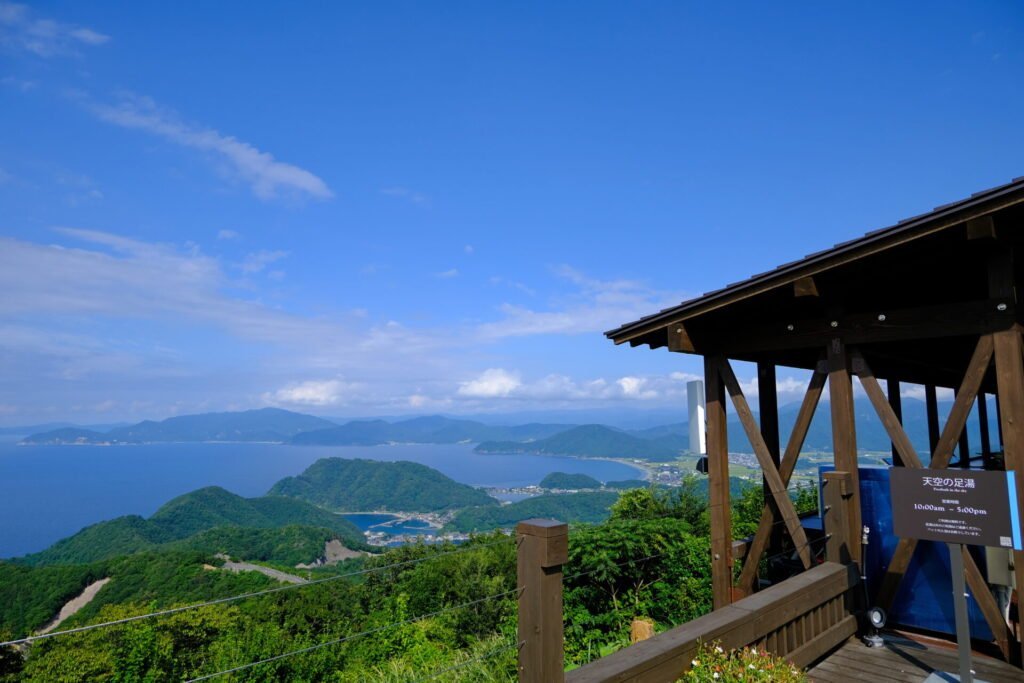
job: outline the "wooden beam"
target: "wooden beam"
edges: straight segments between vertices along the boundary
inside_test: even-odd
[[[682,323],[676,323],[668,326],[667,337],[667,345],[670,352],[695,353],[695,347],[684,324]]]
[[[779,474],[785,486],[789,484],[815,413],[828,375],[826,369],[822,367],[815,370],[810,380],[801,405],[796,417],[785,452],[782,457]],[[765,551],[777,518],[776,510],[766,505],[764,509],[756,532],[748,550],[746,559],[737,584],[750,594],[756,581],[758,566],[761,556]]]
[[[728,440],[725,391],[719,371],[720,363],[716,357],[704,357],[705,374],[707,450],[709,483],[709,511],[711,532],[712,574],[712,587],[713,607],[717,610],[727,606],[732,602],[731,517],[729,481]]]
[[[968,432],[968,427],[965,420],[964,426],[961,430],[958,442],[957,449],[959,458],[958,461],[958,466],[962,468],[970,468],[970,450]],[[956,394],[953,395],[955,399]]]
[[[1006,332],[994,334],[994,350],[999,401],[1001,406],[1001,418],[1004,456],[1006,469],[1015,472],[1017,501],[1011,501],[1011,505],[1016,505],[1018,514],[1024,514],[1024,364],[1021,359],[1024,348],[1018,332]],[[1021,599],[1024,594],[1024,551],[1014,551],[1014,557],[1018,604],[1024,604]],[[1024,650],[1020,650],[1017,662],[1024,661]]]
[[[981,446],[984,468],[989,469],[991,465],[992,454],[989,419],[987,405],[987,397],[985,393],[980,393],[977,400],[978,410]]]
[[[887,381],[886,390],[889,405],[898,422],[902,425],[902,409],[900,389],[900,384],[899,380],[889,378]],[[892,453],[895,462],[898,463],[896,445],[892,444]]]
[[[812,276],[809,276],[800,278],[794,282],[794,297],[819,297],[819,292],[815,281]]]
[[[962,550],[966,581],[983,615],[1004,658],[1008,661],[1014,661],[1016,648],[1013,647],[1015,636],[1004,618],[1003,613],[995,601],[989,586],[976,564],[967,546],[961,546]]]
[[[774,464],[777,470],[780,464],[780,442],[776,372],[775,365],[770,363],[757,363],[759,419],[761,435],[772,458]],[[770,491],[768,479],[762,476],[763,497],[766,505],[774,505]],[[775,527],[769,543],[769,549],[777,548],[781,542],[781,529]]]
[[[829,373],[829,384],[834,460],[836,469],[850,473],[851,479],[852,494],[848,524],[850,530],[849,538],[859,538],[861,531],[861,513],[858,464],[853,393],[846,346],[841,338],[833,338],[827,347],[827,354]],[[851,548],[851,558],[858,566],[861,561],[861,546],[855,543]]]
[[[720,374],[760,465],[763,475],[768,482],[770,494],[783,519],[793,541],[796,551],[800,558],[805,569],[809,569],[811,565],[810,550],[806,535],[791,499],[768,449],[761,436],[760,431],[728,360],[720,359],[719,366]]]
[[[958,442],[976,397],[991,361],[993,353],[993,335],[982,335],[979,339],[962,382],[956,393],[955,401],[944,426],[932,456],[931,467],[941,469],[947,467],[951,461],[954,447]]]
[[[823,474],[823,496],[824,500],[823,523],[827,535],[826,550],[826,561],[848,565],[851,561],[850,546],[860,538],[852,539],[848,536],[849,529],[847,523],[852,488],[850,473],[841,471],[831,471]]]
[[[929,439],[929,455],[935,452],[939,440],[940,432],[937,402],[937,393],[935,385],[929,383],[925,388],[926,417]]]
[[[986,239],[995,239],[997,235],[996,230],[995,223],[992,215],[986,215],[966,221],[967,240]]]
[[[853,356],[860,381],[866,393],[888,434],[899,459],[900,466],[922,467],[921,461],[911,442],[866,361],[858,351],[854,351]]]
[[[762,325],[750,325],[733,328],[714,336],[703,334],[694,340],[697,352],[708,352],[734,358],[748,354],[823,347],[834,337],[841,337],[848,345],[902,341],[912,341],[959,336],[977,336],[981,334],[1011,328],[1016,322],[1015,304],[1003,297],[963,303],[951,303],[913,308],[840,315],[827,315],[809,319],[781,320]]]

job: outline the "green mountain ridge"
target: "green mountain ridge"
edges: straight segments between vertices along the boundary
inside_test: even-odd
[[[123,444],[166,442],[238,441],[247,442],[285,442],[299,433],[337,426],[333,422],[312,416],[276,408],[263,409],[235,412],[207,413],[174,417],[159,421],[144,421],[133,425],[114,428],[106,432],[76,428],[66,428],[30,435],[21,442],[27,444],[78,443]]]
[[[634,458],[657,461],[672,461],[679,457],[681,448],[676,441],[645,439],[601,425],[583,425],[544,439],[526,442],[502,441],[485,441],[476,446],[475,453],[517,453],[605,457]]]
[[[287,526],[299,526],[322,530],[334,535],[350,548],[366,548],[362,534],[357,527],[343,518],[303,501],[290,498],[264,497],[247,499],[217,487],[207,487],[178,497],[165,504],[148,519],[135,515],[121,517],[88,526],[68,538],[62,539],[45,550],[19,558],[19,562],[32,565],[86,563],[147,550],[174,543],[194,549],[207,548],[200,543],[180,544],[200,533],[223,527],[271,529]],[[268,539],[264,538],[259,541],[264,544]]]
[[[509,505],[472,508],[458,511],[446,528],[462,532],[486,532],[501,528],[510,528],[523,519],[537,518],[557,519],[566,522],[585,523],[597,523],[607,519],[612,505],[619,497],[618,492],[605,492],[602,491],[566,494],[548,494],[526,499]]]
[[[497,501],[478,489],[456,482],[443,474],[424,465],[405,461],[387,462],[358,459],[324,458],[315,462],[300,475],[283,479],[272,487],[268,495],[287,496],[301,499],[328,509],[343,511],[387,510],[409,512],[433,512],[457,508],[486,505],[497,505]]]
[[[519,440],[529,440],[549,437],[571,428],[574,425],[533,423],[513,426],[503,426],[487,425],[476,421],[455,419],[438,416],[430,416],[392,422],[381,420],[369,420],[353,421],[339,426],[298,434],[289,441],[295,445],[378,445],[390,443],[446,444],[500,439]]]

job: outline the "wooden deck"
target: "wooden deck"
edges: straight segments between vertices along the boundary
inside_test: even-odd
[[[921,683],[934,672],[958,672],[957,650],[954,645],[939,641],[909,639],[900,634],[887,633],[885,648],[867,648],[855,637],[848,640],[844,645],[808,670],[808,680],[817,683],[847,683],[851,681],[868,681],[882,683]],[[976,680],[992,683],[1021,683],[1024,679],[1024,672],[1002,661],[973,652],[972,664]],[[959,679],[953,676],[938,679],[951,682]]]

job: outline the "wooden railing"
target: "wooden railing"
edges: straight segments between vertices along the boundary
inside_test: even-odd
[[[567,526],[544,520],[530,520],[518,526],[520,603],[519,622],[519,679],[521,683],[673,683],[687,670],[700,644],[715,642],[728,649],[754,646],[785,658],[801,668],[822,657],[857,631],[851,590],[859,583],[855,565],[827,562],[723,608],[590,663],[574,671],[563,673],[562,586],[562,565],[566,560]]]

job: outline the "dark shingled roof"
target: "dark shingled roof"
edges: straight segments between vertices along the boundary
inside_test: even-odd
[[[828,270],[842,263],[869,255],[915,238],[958,225],[972,218],[1024,201],[1024,175],[1008,183],[972,194],[970,197],[936,207],[933,211],[901,220],[895,225],[867,232],[864,236],[836,244],[833,248],[809,254],[802,259],[783,264],[774,269],[726,286],[628,323],[604,333],[617,344],[626,342],[665,326],[790,283],[802,277]]]

